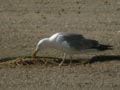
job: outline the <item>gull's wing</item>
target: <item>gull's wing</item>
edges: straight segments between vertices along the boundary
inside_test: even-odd
[[[95,47],[99,45],[98,41],[84,38],[82,35],[78,34],[65,34],[63,35],[64,41],[66,41],[69,45],[70,47],[76,49],[80,50],[85,49],[92,49],[90,48]]]

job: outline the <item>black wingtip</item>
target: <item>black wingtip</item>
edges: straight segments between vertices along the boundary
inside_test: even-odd
[[[100,46],[96,48],[101,51],[108,50],[113,50],[113,46],[109,45],[101,45],[103,44],[99,45]]]

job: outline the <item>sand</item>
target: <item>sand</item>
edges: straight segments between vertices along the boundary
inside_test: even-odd
[[[1,0],[0,3],[0,90],[119,90],[120,86],[120,26],[120,0]],[[57,58],[61,58],[64,53],[57,50],[50,49],[39,52],[38,56],[43,58],[47,57],[48,63],[46,66],[43,61],[41,62],[41,58],[35,63],[32,63],[33,58],[29,58],[24,56],[31,56],[32,53],[38,41],[43,38],[48,37],[57,32],[65,32],[78,33],[83,35],[87,38],[98,40],[100,43],[112,45],[115,49],[103,52],[98,52],[86,54],[75,55],[74,58],[75,59],[71,65],[69,65],[69,57],[61,68],[58,67],[59,61],[56,62]],[[90,60],[90,62],[83,64],[84,60]]]

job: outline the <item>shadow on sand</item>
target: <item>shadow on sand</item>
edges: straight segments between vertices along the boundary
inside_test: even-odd
[[[120,61],[120,55],[103,55],[99,56],[96,56],[91,59],[89,63],[99,62],[112,61],[117,60],[115,61]]]
[[[120,61],[120,56],[118,55],[102,55],[98,56],[94,56],[93,58],[89,59],[83,58],[77,59],[73,59],[72,62],[74,64],[82,64],[80,63],[85,64],[90,63],[101,62],[112,61],[117,60],[115,61]],[[70,59],[66,59],[64,63],[67,64],[71,63],[70,62]],[[58,62],[56,63],[60,63],[62,60],[63,59],[58,59]]]
[[[90,59],[86,59],[82,58],[83,59],[79,58],[81,59],[74,59],[72,60],[72,64],[82,64],[80,63],[85,64],[90,63],[101,62],[110,61],[114,61],[115,60],[120,61],[120,56],[118,55],[101,55],[99,56],[94,56],[94,57]],[[48,64],[58,64],[63,60],[61,58],[47,57],[40,57],[38,56],[34,58],[37,62],[38,63],[44,63],[45,61],[43,60],[46,60]],[[20,58],[24,59],[28,59],[24,61],[23,59],[22,63],[30,64],[34,64],[32,62],[33,58],[30,56],[22,56],[20,57],[12,57],[2,58],[0,59],[0,63],[4,62],[11,61],[15,60],[19,58],[22,59]],[[70,59],[66,59],[64,63],[65,64],[69,64],[70,63]]]

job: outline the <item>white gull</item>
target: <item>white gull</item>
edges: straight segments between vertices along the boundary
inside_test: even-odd
[[[101,51],[112,49],[112,46],[108,45],[104,45],[99,43],[98,41],[90,39],[88,39],[79,34],[67,33],[60,32],[60,33],[53,34],[51,37],[42,39],[39,41],[33,54],[33,57],[35,57],[38,51],[42,51],[44,49],[48,48],[52,48],[60,50],[64,52],[64,55],[62,60],[60,64],[58,65],[60,66],[62,65],[66,57],[66,54],[70,55],[70,57],[74,54],[78,54],[86,52]],[[70,58],[70,62],[71,64],[71,60]]]

